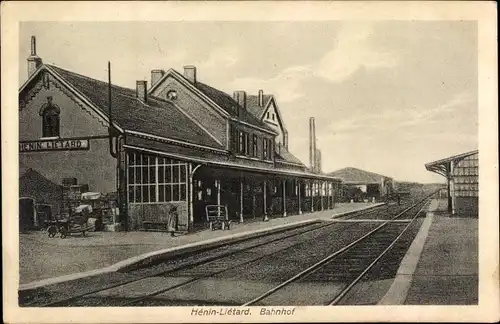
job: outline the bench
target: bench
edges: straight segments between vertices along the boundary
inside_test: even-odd
[[[225,229],[229,230],[231,222],[228,218],[228,213],[227,206],[223,205],[207,205],[205,208],[207,221],[211,230],[220,229],[225,230]]]
[[[168,230],[168,223],[166,222],[159,222],[146,221],[142,222],[144,232],[145,231],[163,231],[167,232]]]

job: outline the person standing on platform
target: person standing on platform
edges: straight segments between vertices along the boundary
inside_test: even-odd
[[[177,232],[178,220],[178,216],[177,207],[175,206],[171,206],[170,209],[168,217],[168,229],[168,233],[169,231],[174,238],[175,235],[176,230]]]

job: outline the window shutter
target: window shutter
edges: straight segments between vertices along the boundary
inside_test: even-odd
[[[250,144],[250,138],[249,133],[245,133],[245,145],[246,145],[245,149],[245,153],[246,155],[250,155],[250,149],[251,151]]]
[[[238,153],[242,153],[242,152],[244,148],[243,145],[244,147],[243,140],[243,132],[239,131],[239,132],[238,136],[239,134],[238,141],[239,139],[238,146]]]

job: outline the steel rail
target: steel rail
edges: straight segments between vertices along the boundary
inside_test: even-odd
[[[295,281],[319,268],[334,258],[346,251],[373,234],[390,223],[395,219],[399,218],[410,210],[414,208],[418,205],[427,201],[435,192],[420,201],[412,205],[405,209],[394,217],[388,220],[382,224],[361,237],[359,238],[330,255],[314,264],[297,274],[261,295],[249,301],[242,305],[243,307],[252,305],[261,300],[267,297],[286,286]]]
[[[249,260],[245,262],[239,263],[221,270],[212,272],[204,275],[200,275],[193,278],[192,279],[182,283],[151,293],[124,303],[119,306],[129,306],[137,303],[146,299],[163,293],[204,279],[209,278],[221,273],[249,264],[256,262],[265,258],[273,255],[279,252],[282,252],[304,243],[312,239],[309,239],[304,241],[295,243],[288,246],[282,249],[268,253],[262,255],[254,259]],[[204,262],[193,266],[204,265],[217,260],[217,259],[208,262]],[[315,230],[323,229],[329,226],[324,226],[308,231],[309,232]],[[273,242],[278,241],[284,239],[282,238],[280,239],[273,240]],[[355,225],[346,226],[344,229],[354,226]],[[266,243],[256,246],[257,247],[264,245]],[[292,236],[288,236],[287,238]],[[247,249],[250,250],[251,248]]]
[[[292,248],[296,246],[305,243],[311,239],[290,245],[283,249],[269,253],[264,254],[257,258],[228,267],[218,271],[212,272],[208,274],[197,276],[187,281],[146,295],[121,304],[120,306],[130,306],[146,299],[166,292],[192,283],[203,279],[212,277],[216,275],[227,271],[233,269],[249,264],[253,263],[272,255]],[[322,226],[317,228],[294,235],[291,235],[286,237],[273,240],[269,242],[270,243],[284,239],[294,236],[326,228],[327,226]],[[348,219],[359,216],[364,214],[364,211],[359,211],[352,213],[355,215],[347,215],[350,217]],[[380,212],[377,205],[376,209],[371,209],[366,211],[367,214],[376,211]],[[213,261],[217,261],[217,259],[197,264],[192,267],[199,265],[203,265]],[[247,249],[249,250],[252,248],[261,246],[267,243],[264,243]],[[342,229],[349,228],[355,226],[353,224]],[[244,252],[248,250],[245,249],[237,252]],[[408,207],[411,208],[412,206]]]
[[[151,277],[160,276],[177,271],[194,267],[215,261],[235,254],[236,253],[243,253],[255,248],[257,248],[270,243],[309,233],[313,231],[324,229],[327,227],[334,226],[335,223],[326,223],[323,225],[281,237],[277,238],[234,251],[226,252],[214,257],[208,257],[201,260],[169,269],[165,271],[161,271],[153,274],[136,278],[90,291],[79,295],[57,300],[52,302],[41,305],[38,307],[46,307],[62,305],[75,300],[81,298],[106,290],[115,288],[143,280]],[[356,211],[351,214],[346,216],[349,219],[376,212],[381,212],[383,205],[366,210],[367,211],[362,210]],[[192,282],[190,281],[167,289],[167,291]],[[243,239],[240,243],[254,239],[259,240],[258,236],[257,238]],[[37,303],[35,302],[31,303],[28,303],[22,306],[28,307]],[[156,292],[147,296],[150,297],[163,292]],[[209,275],[198,279],[194,277],[194,281],[211,276]],[[291,245],[290,248],[294,246],[304,242],[299,242],[299,243]],[[308,224],[309,226],[313,226],[315,224]],[[274,254],[274,253],[264,255],[266,256]],[[230,245],[226,244],[219,247]],[[348,226],[343,229],[351,227],[352,226]],[[213,273],[210,275],[214,275],[218,273]],[[294,232],[294,229],[289,230]],[[252,261],[258,261],[258,259]],[[137,301],[136,299],[132,303]],[[260,239],[267,237],[265,236]]]
[[[59,300],[39,306],[41,307],[56,306],[78,298],[84,297],[102,291],[115,288],[121,286],[140,281],[144,279],[167,274],[171,272],[177,271],[211,262],[215,261],[237,253],[241,253],[254,248],[283,239],[285,239],[306,233],[324,228],[332,225],[325,225],[289,235],[261,243],[245,248],[230,252],[223,253],[213,257],[208,257],[204,259],[172,268],[164,271],[157,272],[153,274],[140,277],[129,280],[113,285],[106,286],[106,287],[97,289],[87,293]],[[254,238],[244,239],[241,241],[235,243],[240,243],[254,239],[258,240],[259,236]],[[214,249],[226,246],[230,244],[224,244]],[[314,223],[305,225],[313,226]],[[24,306],[29,306],[32,304],[27,304]],[[198,252],[203,252],[206,250],[202,250]],[[264,235],[261,239],[266,237]],[[211,247],[207,250],[213,249]],[[293,231],[294,229],[289,230]]]
[[[290,249],[298,245],[305,243],[310,240],[307,240],[302,242],[298,242],[287,247],[283,249],[269,253],[264,254],[257,258],[228,267],[218,271],[212,272],[208,274],[197,276],[187,281],[146,295],[121,304],[120,306],[130,306],[137,303],[152,297],[180,287],[185,286],[194,282],[199,281],[203,279],[212,277],[216,275],[227,271],[233,269],[249,264],[256,262],[274,254]],[[364,211],[357,211],[352,214],[354,215],[346,215],[347,219],[364,215],[365,213],[370,214],[374,212],[379,212],[383,209],[378,208],[383,206],[378,206],[373,209],[368,210]],[[321,226],[321,227],[307,231],[308,232],[315,230],[323,229],[328,226]],[[346,229],[354,226],[356,224],[352,224],[346,227],[342,229]],[[205,262],[192,266],[202,265],[210,262]],[[277,241],[283,239],[283,238],[279,238],[268,243]],[[284,238],[286,239],[290,237],[297,235],[291,235]],[[406,209],[408,209],[415,206],[411,206]],[[298,234],[302,234],[307,232],[303,232]],[[258,247],[266,243],[256,246]],[[218,261],[216,259],[211,261]]]
[[[153,274],[136,278],[90,291],[79,295],[57,300],[49,303],[46,303],[36,307],[47,307],[56,306],[70,302],[76,299],[84,297],[106,290],[129,284],[153,277],[157,276],[161,276],[172,272],[194,267],[218,260],[239,253],[243,253],[255,248],[257,248],[267,244],[286,239],[318,230],[335,225],[335,223],[326,223],[321,226],[316,227],[284,236],[265,241],[251,246],[233,251],[229,251],[213,257],[208,257],[201,260],[172,268],[165,271],[157,272]],[[240,243],[254,239],[259,241],[259,237],[245,239],[236,243]],[[36,304],[36,302],[27,303],[22,306],[29,307]],[[219,248],[225,246],[229,246],[229,244],[225,244],[215,248]],[[300,228],[296,229],[290,229],[290,231],[299,230]],[[260,237],[261,240],[269,236]],[[306,225],[313,226],[315,223]],[[270,236],[274,234],[269,234]]]
[[[69,303],[79,298],[83,298],[96,293],[140,281],[151,277],[160,276],[177,271],[191,268],[215,261],[239,253],[243,253],[255,248],[257,248],[267,244],[297,236],[315,231],[324,229],[331,226],[335,226],[334,222],[329,222],[317,227],[300,231],[301,228],[298,228],[299,231],[292,234],[283,236],[270,240],[264,240],[264,242],[249,246],[235,251],[231,251],[212,257],[207,257],[201,260],[171,268],[167,270],[154,273],[150,275],[123,281],[116,284],[110,285],[78,295],[62,299],[57,300],[37,306],[38,307],[52,307]],[[346,219],[357,217],[382,211],[382,205],[364,211],[362,210],[353,212],[351,215],[346,215]],[[166,289],[166,291],[171,290],[198,280],[218,274],[218,272],[199,278],[195,278],[191,281]],[[242,243],[246,241],[264,239],[269,236],[260,237],[244,239],[236,243]],[[23,307],[32,307],[37,304],[35,300],[34,302],[24,304]],[[159,294],[165,291],[160,291],[146,296],[146,298]],[[298,244],[305,243],[303,242],[299,242],[290,246],[290,248]],[[221,247],[228,246],[231,244],[224,244],[214,249]],[[256,261],[262,258],[258,258],[250,261],[248,263]],[[275,252],[264,255],[263,257],[271,255],[277,252]],[[246,264],[246,262],[235,266],[236,267]],[[222,272],[234,268],[232,267],[219,272]],[[211,249],[210,247],[209,249],[199,251],[204,252]],[[135,300],[128,304],[137,302],[139,300]],[[343,229],[352,227],[353,225],[345,227]],[[404,210],[412,208],[412,205]],[[308,225],[313,227],[314,223]],[[289,231],[293,231],[296,229],[292,229]]]
[[[345,288],[338,294],[336,298],[331,301],[328,305],[335,305],[359,282],[373,267],[377,263],[396,243],[407,230],[410,226],[417,218],[426,206],[427,201],[420,209],[412,218],[411,220],[405,227],[401,232],[391,243],[376,259],[369,264],[361,274],[357,277]]]

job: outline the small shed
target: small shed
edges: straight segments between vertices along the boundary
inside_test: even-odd
[[[362,199],[366,199],[370,200],[374,198],[379,201],[389,195],[391,195],[394,189],[394,182],[393,178],[379,174],[351,167],[345,167],[347,168],[340,169],[330,173],[327,175],[341,179],[344,187],[344,191],[349,193],[348,194],[360,193],[353,197],[343,197],[346,199],[353,199],[357,200]]]
[[[62,186],[59,185],[51,181],[35,170],[30,168],[26,169],[20,169],[21,172],[19,180],[19,197],[28,197],[34,199],[36,204],[43,204],[50,205],[52,209],[52,213],[59,213],[62,200]]]

